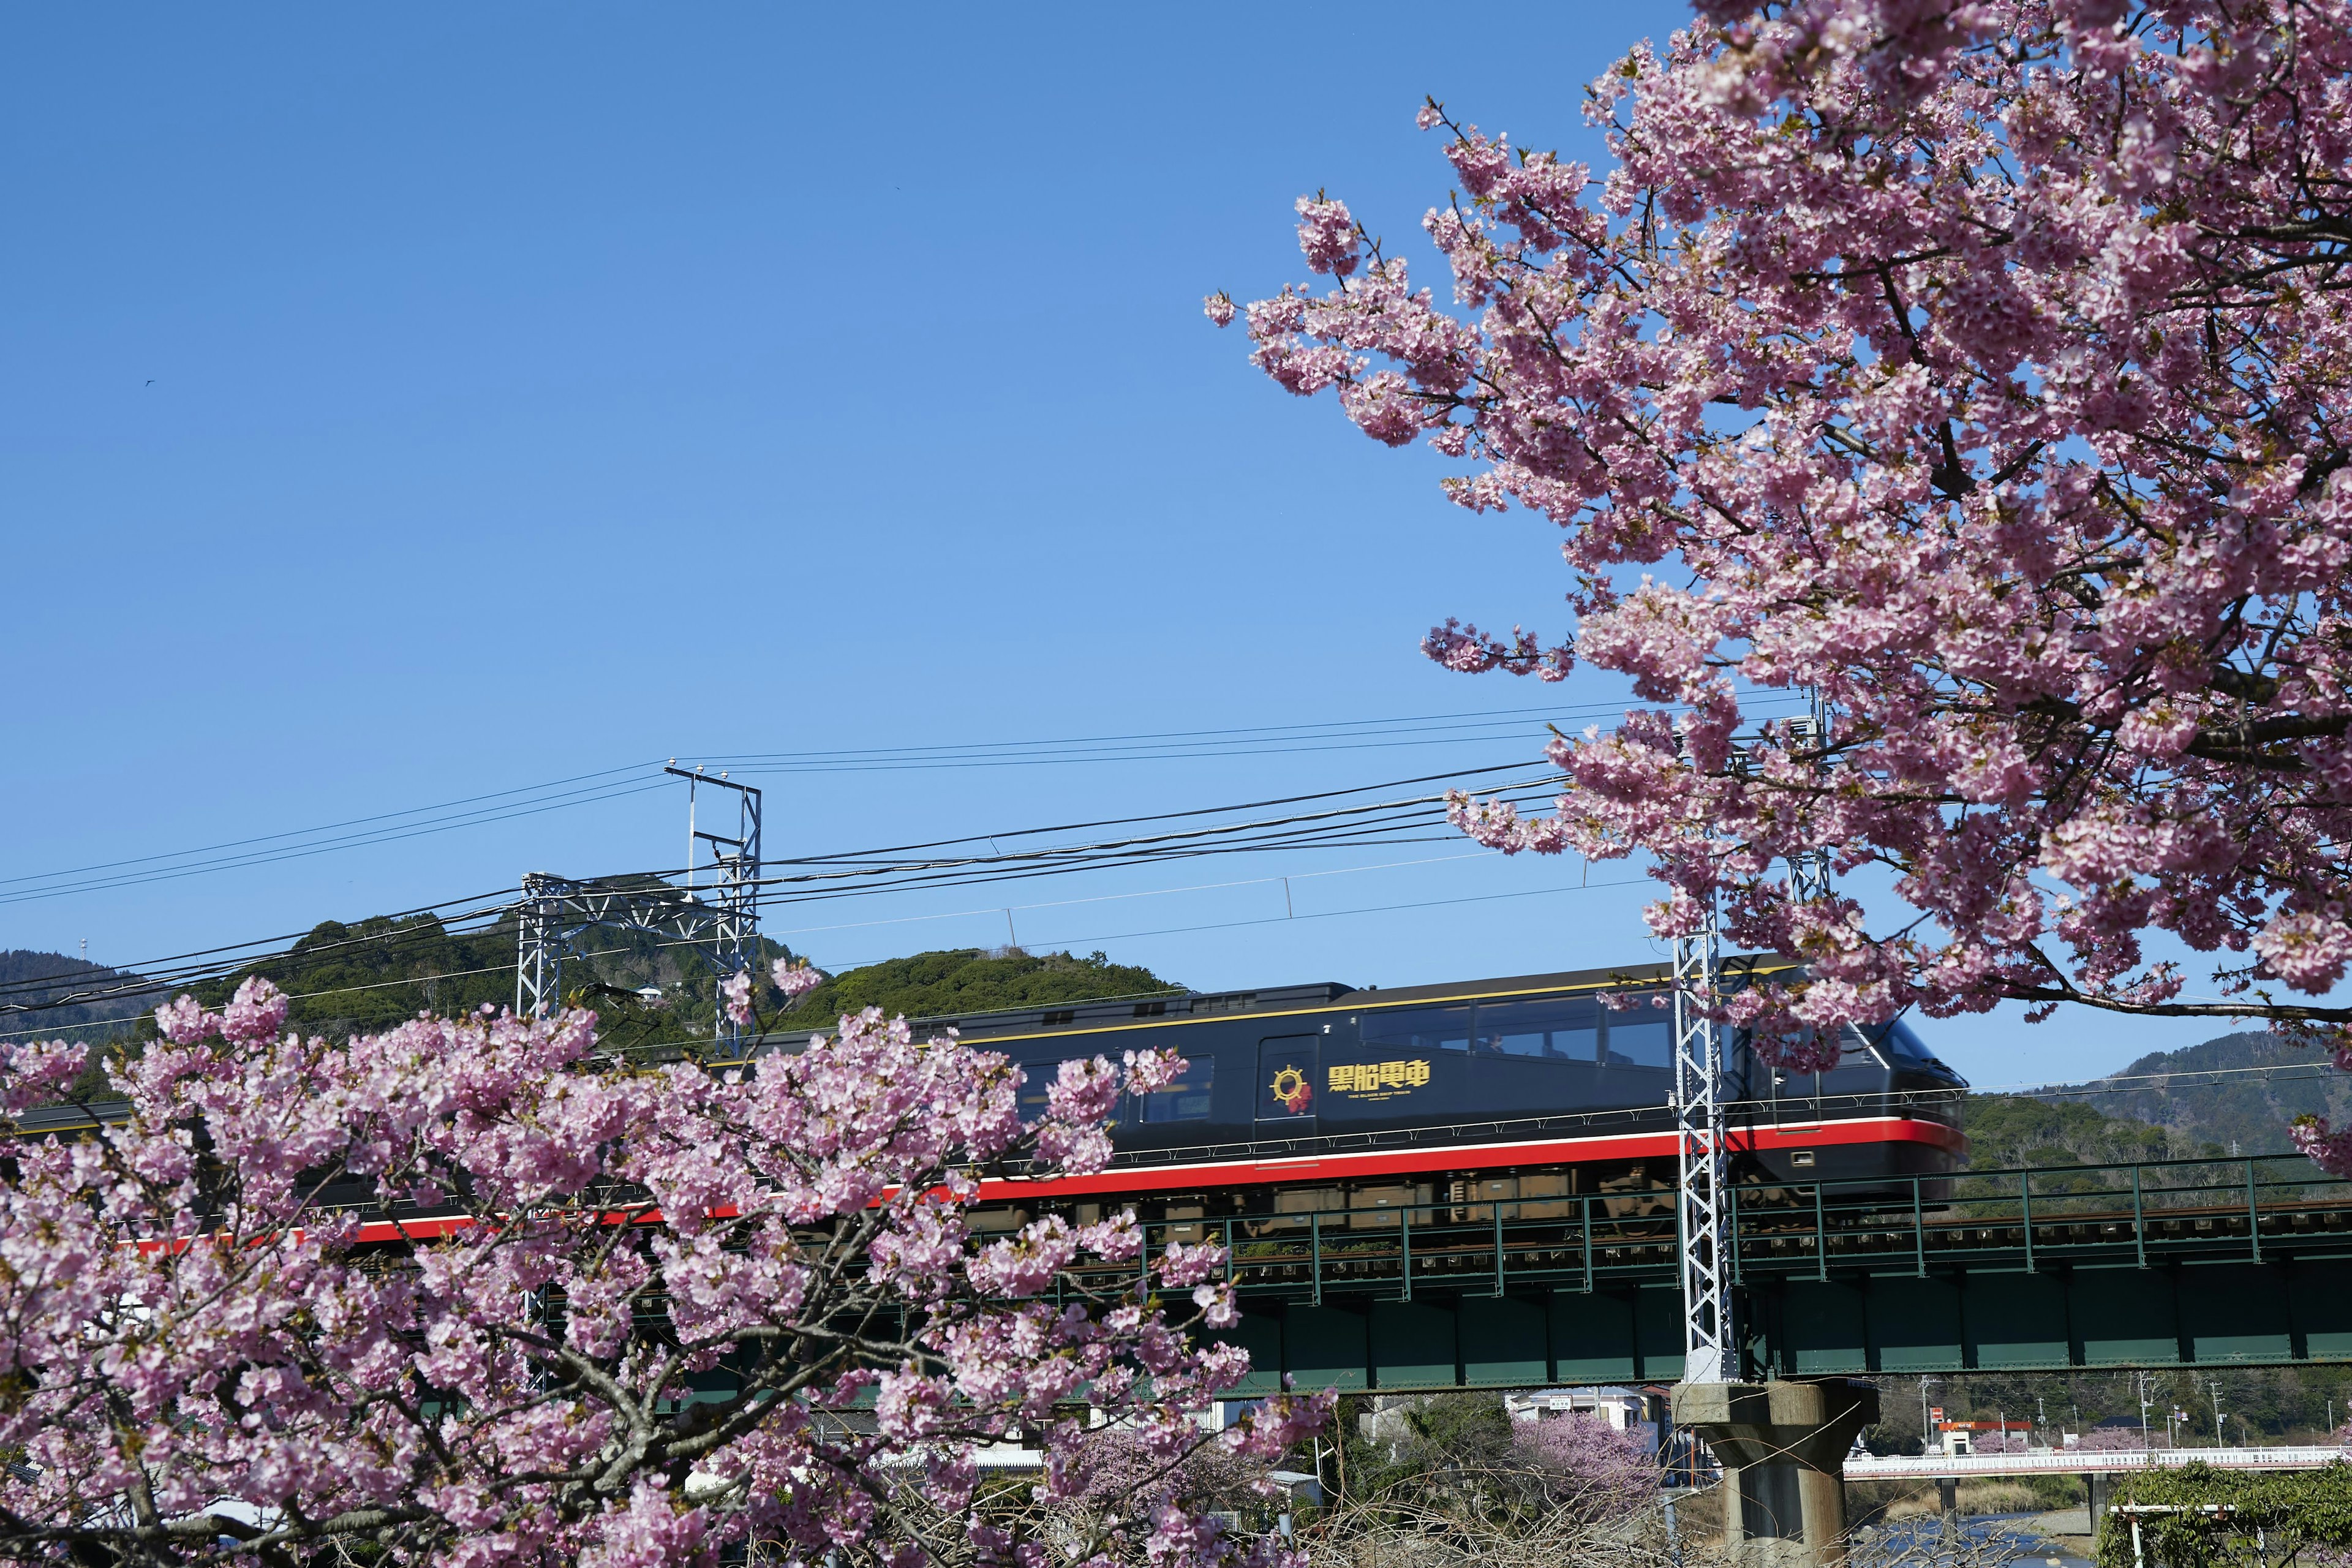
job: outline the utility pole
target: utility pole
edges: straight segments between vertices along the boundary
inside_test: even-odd
[[[2218,1377],[2209,1381],[2216,1423],[2216,1448],[2225,1446],[2222,1429],[2222,1410],[2220,1394]]]
[[[2152,1447],[2149,1430],[2149,1413],[2152,1404],[2150,1394],[2155,1381],[2153,1373],[2143,1372],[2135,1374],[2135,1378],[2142,1422],[2143,1450]]]
[[[1919,1393],[1922,1419],[1923,1443],[1922,1455],[1928,1453],[1932,1447],[1933,1433],[1930,1419],[1930,1409],[1927,1394],[1928,1386],[1932,1383],[1939,1383],[1943,1380],[1923,1376],[1919,1378]]]

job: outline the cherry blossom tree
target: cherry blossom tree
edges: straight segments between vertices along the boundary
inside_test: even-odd
[[[1554,1505],[1591,1520],[1604,1521],[1624,1517],[1656,1500],[1660,1479],[1659,1462],[1636,1431],[1614,1427],[1600,1415],[1574,1414],[1514,1425],[1514,1446],[1542,1477]]]
[[[593,1016],[428,1017],[341,1046],[282,1031],[287,999],[257,980],[216,1014],[183,1000],[159,1011],[162,1039],[116,1072],[128,1113],[84,1136],[38,1135],[28,1114],[81,1069],[79,1045],[13,1046],[0,1058],[0,1114],[12,1119],[0,1197],[0,1558],[84,1563],[347,1562],[638,1568],[710,1562],[737,1547],[759,1560],[1042,1568],[1047,1547],[975,1506],[974,1446],[1022,1435],[1043,1447],[1048,1497],[1076,1487],[1065,1462],[1095,1410],[1172,1462],[1205,1442],[1265,1463],[1324,1420],[1328,1399],[1274,1398],[1232,1432],[1212,1435],[1191,1417],[1247,1369],[1240,1350],[1192,1336],[1234,1321],[1219,1250],[1173,1245],[1150,1257],[1129,1215],[1079,1226],[1047,1216],[1008,1237],[977,1237],[965,1222],[982,1174],[1097,1170],[1109,1155],[1104,1120],[1120,1093],[1164,1082],[1174,1064],[1156,1056],[1064,1064],[1039,1121],[1021,1122],[1018,1068],[949,1037],[922,1041],[870,1010],[802,1049],[725,1070],[684,1061],[649,1069],[599,1056]],[[1179,1568],[1268,1560],[1185,1510],[1171,1486],[1137,1494],[1129,1554]]]
[[[2138,1426],[2100,1426],[2092,1427],[2081,1433],[2077,1447],[2084,1451],[2105,1452],[2145,1451],[2148,1446],[2147,1434]]]
[[[1587,91],[1612,160],[1601,171],[1488,134],[1433,100],[1419,123],[1442,134],[1457,190],[1422,220],[1453,281],[1442,303],[1335,198],[1298,202],[1307,283],[1246,306],[1255,364],[1297,395],[1329,394],[1369,437],[1462,460],[1445,492],[1473,513],[1527,508],[1560,528],[1570,619],[1559,631],[1495,633],[1449,619],[1425,646],[1447,668],[1564,679],[1580,663],[1629,677],[1640,709],[1549,749],[1567,782],[1550,815],[1460,799],[1460,826],[1504,851],[1646,857],[1666,890],[1646,917],[1660,935],[1689,931],[1717,900],[1731,942],[1802,961],[1807,980],[1742,993],[1727,1010],[1783,1062],[1819,1066],[1836,1026],[2027,1002],[2037,1019],[2067,1002],[2130,1014],[2265,1019],[2339,1038],[2352,1009],[2329,995],[2352,961],[2352,10],[2341,0],[1800,0],[1761,7],[1710,1],[1661,51],[1639,47]],[[1872,919],[1851,891],[1793,897],[1787,868],[1822,855],[1895,895]],[[1827,732],[1792,716],[1817,692]]]

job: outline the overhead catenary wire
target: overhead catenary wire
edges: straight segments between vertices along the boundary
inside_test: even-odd
[[[2083,1081],[1971,1085],[1970,1094],[2077,1100],[2162,1089],[2169,1092],[2227,1087],[2223,1080],[2315,1081],[2329,1079],[2336,1071],[2329,1063],[2263,1063],[2242,1068],[2175,1068],[2142,1074],[2116,1074]],[[1590,882],[1576,888],[1540,889],[1358,907],[1353,909],[1190,924],[1141,931],[1047,937],[1041,945],[1114,941],[1346,917],[1528,898],[1551,893],[1642,886],[1647,878]],[[296,994],[298,999],[362,993],[514,970],[512,962],[474,968],[435,972]],[[1012,907],[1017,910],[1113,901],[1271,882],[1281,879],[1265,878],[1192,887],[1140,890]],[[385,946],[410,937],[429,938],[447,929],[411,930],[352,937],[305,950],[306,955],[344,947]],[[1429,862],[1420,860],[1291,874],[1294,879],[1342,875]],[[404,910],[397,919],[482,901],[488,894]],[[962,915],[996,915],[1002,910],[994,908],[905,918],[909,921],[950,919]],[[140,974],[137,991],[154,994],[176,983]],[[646,950],[643,946],[592,950],[582,958],[615,956]],[[255,942],[196,951],[194,955],[242,952]],[[125,1020],[95,1020],[65,1027],[88,1031]],[[0,1039],[46,1032],[37,1027],[0,1031]],[[496,918],[509,912],[504,904],[476,911],[479,917]],[[16,986],[49,986],[65,977],[12,983]],[[833,969],[855,968],[874,959],[829,963]],[[649,945],[657,950],[691,943],[657,941]],[[257,962],[249,956],[236,961],[231,970]],[[855,927],[807,929],[854,929],[888,922],[860,922]],[[1475,856],[1433,858],[1449,861]],[[786,930],[782,935],[806,934]]]
[[[769,861],[772,864],[824,864],[859,854],[894,854],[985,841],[994,845],[996,840],[1225,814],[1334,798],[1450,779],[1551,766],[1546,759],[1534,758],[1475,768],[1452,770],[1367,784],[1237,803],[1228,805],[1085,821],[1035,828],[1008,829],[873,849]]]
[[[1056,755],[1086,760],[1090,748],[1177,743],[1258,744],[1249,737],[1262,737],[1265,743],[1314,737],[1318,731],[1365,734],[1395,733],[1374,727],[1412,724],[1428,729],[1493,727],[1538,717],[1570,718],[1623,712],[1626,703],[1609,703],[1531,707],[1357,721],[1334,721],[1223,730],[1149,732],[1120,736],[1085,737],[1052,742],[1005,742],[822,752],[733,753],[704,759],[710,764],[743,769],[805,764],[818,768],[855,763],[885,763],[902,757],[914,765],[929,766],[940,756],[951,762],[1050,747]],[[1797,693],[1760,692],[1748,695],[1749,707],[1767,707],[1805,700]],[[1168,760],[1155,755],[1138,760]]]
[[[1538,761],[1443,773],[1244,803],[1092,823],[1071,824],[1036,829],[1000,829],[994,833],[934,842],[942,845],[976,842],[991,838],[1013,839],[1097,826],[1162,821],[1217,816],[1269,805],[1339,798],[1398,785],[1549,765]],[[838,873],[846,876],[868,876],[884,872],[929,869],[950,865],[1019,862],[1045,857],[1067,858],[1147,843],[1149,839],[1136,838],[1093,846],[1059,846],[1006,855],[960,857],[949,861],[914,862],[895,861]],[[1443,795],[1424,795],[1403,801],[1375,802],[1318,814],[1299,814],[1292,817],[1216,826],[1182,834],[1159,836],[1171,841],[1210,834],[1232,834],[1271,826],[1369,814],[1433,803]],[[117,971],[149,970],[161,963],[212,954],[232,954],[242,950],[293,940],[299,932],[113,966]],[[469,903],[479,904],[504,898],[519,889],[509,887],[460,900],[446,900],[377,918],[400,919]],[[932,846],[920,845],[845,852],[798,861],[771,862],[777,864],[837,865],[867,857],[892,853],[895,848],[921,848]],[[664,868],[650,871],[578,879],[589,882],[608,882],[625,878],[655,880],[682,874],[685,868]],[[13,989],[47,987],[51,982],[44,978],[0,984],[0,995]],[[819,872],[765,879],[763,882],[814,879],[833,873]],[[1528,780],[1508,787],[1527,789]]]
[[[1556,892],[1573,892],[1641,884],[1645,879],[1630,879],[1574,886],[1405,902],[1272,918],[1275,921],[1294,919],[1305,921],[1521,898]],[[292,1001],[416,985],[436,981],[513,972],[517,963],[511,961],[461,970],[439,971],[310,991],[288,994]],[[697,944],[687,939],[668,939],[636,945],[591,950],[575,955],[583,959],[619,956]],[[1270,922],[1260,918],[1171,928],[1161,931],[1128,934],[1147,935],[1219,929],[1239,929]],[[1201,890],[1197,889],[1168,889],[1105,896],[1113,899],[1131,899]],[[1297,877],[1339,875],[1394,868],[1376,866],[1304,874]],[[1109,935],[1048,938],[1055,943],[1119,939]],[[1058,900],[1050,904],[1012,906],[1016,910],[1095,901],[1087,900]],[[861,960],[827,965],[830,970],[847,970],[876,960]],[[100,1020],[67,1027],[91,1029],[125,1020]],[[41,1032],[41,1030],[0,1030],[0,1039]],[[971,912],[995,916],[1005,911],[1000,907]],[[1218,886],[1251,885],[1267,879]],[[1419,860],[1397,864],[1412,865],[1426,863]]]
[[[1205,837],[1312,823],[1336,823],[1339,819],[1379,813],[1392,815],[1404,808],[1433,805],[1447,799],[1443,794],[1418,796],[1264,819],[1071,846],[1056,846],[1009,854],[962,856],[924,862],[896,862],[871,868],[822,868],[759,879],[761,886],[808,884],[896,871],[926,871],[971,865],[1029,863],[1159,846],[1173,847]],[[1519,789],[1538,788],[1556,780],[1522,781]]]
[[[164,986],[197,983],[293,954],[298,950],[276,944],[304,941],[310,933],[295,932],[153,960],[63,975],[31,977],[0,984],[0,1012],[20,1012],[81,1005],[116,995],[143,995]],[[405,927],[394,931],[372,932],[311,945],[299,950],[310,956],[348,948],[430,938],[437,931],[462,930],[461,921],[480,918],[495,919],[512,908],[507,897],[519,889],[506,889],[491,894],[450,900],[369,918],[371,922],[410,921],[444,910],[499,900],[483,910],[457,917],[431,929]],[[52,991],[94,973],[111,983],[96,991],[77,992],[32,1005],[11,1000],[29,993]],[[177,963],[189,958],[208,958],[205,963]]]
[[[519,819],[583,805],[599,804],[674,787],[667,776],[565,792],[551,799],[519,803],[329,838],[319,842],[254,850],[208,860],[90,877],[70,882],[55,879],[79,874],[67,872],[11,879],[0,883],[0,906],[160,882],[314,857],[351,848],[394,843],[457,828]],[[1539,758],[1428,777],[1445,777],[1546,765]],[[156,856],[112,864],[119,866],[140,865],[180,857]],[[998,837],[1023,837],[1065,828],[1017,829]],[[375,822],[413,813],[393,813],[361,820]],[[940,842],[971,842],[970,838]],[[677,874],[682,868],[659,874]]]
[[[1184,760],[1492,742],[1538,720],[1568,721],[1624,711],[1620,702],[1515,708],[1260,726],[992,742],[969,742],[704,757],[702,765],[761,774]],[[648,761],[409,808],[193,847],[0,879],[0,904],[35,901],[278,863],[615,800],[674,785],[647,773],[664,763]],[[1751,709],[1765,710],[1796,699],[1789,694],[1759,691],[1746,696]]]
[[[1427,795],[1408,800],[1363,803],[1321,812],[1213,826],[1076,846],[1050,846],[1000,855],[807,870],[761,881],[782,884],[837,878],[862,880],[873,890],[902,890],[948,881],[1003,880],[1192,856],[1204,852],[1201,839],[1257,835],[1231,844],[1231,852],[1378,843],[1377,834],[1392,830],[1399,808],[1426,806],[1444,797]],[[45,976],[0,984],[0,1012],[47,1011],[217,978],[287,954],[254,950],[297,938],[291,934],[174,956],[208,960],[163,969],[157,960],[115,965],[110,973],[121,979],[58,993],[59,976]],[[514,889],[466,900],[448,900],[381,918],[404,921],[471,903],[481,908],[414,934],[415,940],[462,931],[464,919],[496,923],[509,906],[490,903]],[[311,947],[310,952],[399,941],[404,933],[375,931]],[[1257,802],[1134,818],[1164,822],[1252,809]],[[1280,798],[1286,803],[1342,798],[1392,785],[1356,786]],[[1546,765],[1525,763],[1415,779],[1468,776]],[[1014,838],[1063,828],[1003,830],[995,837]],[[762,902],[802,901],[806,899],[761,890]],[[1375,818],[1370,826],[1340,826],[1343,818]],[[673,872],[631,874],[651,882]],[[1269,828],[1299,829],[1285,834],[1267,834]]]
[[[0,905],[38,901],[74,895],[183,879],[224,870],[246,868],[334,853],[349,848],[395,843],[452,829],[541,815],[578,805],[625,798],[668,787],[667,781],[659,780],[608,789],[583,798],[568,798],[468,816],[462,820],[430,823],[398,831],[388,831],[193,864],[72,883],[0,891]]]
[[[762,905],[813,901],[824,898],[1018,879],[1218,854],[1349,847],[1433,841],[1430,837],[1397,837],[1395,831],[1444,798],[1441,794],[1353,805],[1325,811],[1077,845],[1048,846],[1016,853],[861,864],[857,861],[908,849],[1034,837],[1096,826],[1193,819],[1280,805],[1343,798],[1403,784],[1466,779],[1549,766],[1536,758],[1234,805],[1024,829],[812,858],[801,865],[827,867],[761,879],[754,896]],[[61,988],[58,975],[0,984],[0,1013],[43,1011],[82,1005],[217,979],[289,954],[255,950],[298,939],[291,933],[153,961],[115,964],[100,982]],[[506,918],[509,906],[489,901],[516,890],[510,889],[468,900],[447,900],[378,919],[410,921],[472,902],[476,909],[412,931],[368,932],[304,950],[312,957],[343,945],[377,947],[457,933]],[[1521,779],[1502,784],[1500,798],[1514,799],[1555,781]],[[827,891],[801,885],[828,879],[859,883],[853,889]],[[652,882],[684,869],[631,875]]]
[[[55,872],[0,879],[0,889],[25,882],[89,874],[125,867],[221,851],[357,826],[362,825],[446,810],[481,802],[635,771],[646,764],[635,764],[509,790],[486,793],[433,805],[371,815],[337,823],[225,842],[187,850],[140,857],[62,869]]]
[[[1380,749],[1400,745],[1456,745],[1499,739],[1501,731],[1527,729],[1534,718],[1572,719],[1622,705],[1545,706],[1264,726],[1025,741],[747,754],[740,760],[766,773],[815,771],[870,771],[1023,763],[1178,760],[1183,756],[1281,755],[1284,741],[1311,741],[1315,750]],[[26,901],[282,861],[603,802],[671,785],[659,776],[643,776],[665,763],[652,760],[414,807],[204,846],[0,879],[0,903]],[[736,759],[705,757],[705,767],[726,768]]]
[[[1011,906],[1014,912],[1151,898],[1270,884],[1284,880],[1297,881],[1479,858],[1483,855],[1475,853],[1290,874],[1286,878],[1243,879],[1216,883],[1135,890]],[[465,970],[437,971],[352,986],[290,994],[296,1000],[416,984],[494,973],[511,973],[516,964],[507,963]],[[793,936],[835,930],[856,930],[885,925],[927,922],[979,916],[994,917],[1003,912],[1003,905],[768,933],[776,936]],[[575,955],[583,958],[615,956],[646,951],[645,946],[594,950]],[[121,1024],[126,1020],[116,1017],[48,1028],[96,1029]],[[0,1039],[45,1032],[39,1027],[0,1031]],[[694,944],[681,939],[646,943],[655,950]]]

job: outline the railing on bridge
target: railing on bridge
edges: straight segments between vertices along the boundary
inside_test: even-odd
[[[1928,1273],[1977,1266],[2027,1270],[2079,1263],[2147,1268],[2172,1261],[2252,1261],[2321,1249],[2352,1257],[2352,1181],[2326,1176],[2295,1155],[1971,1172],[1948,1176],[1883,1176],[1738,1187],[1729,1208],[1734,1285],[1856,1274]],[[1228,1249],[1227,1276],[1244,1295],[1319,1303],[1327,1293],[1407,1300],[1424,1292],[1587,1291],[1675,1279],[1680,1244],[1670,1192],[1654,1189],[1484,1203],[1437,1200],[1153,1222],[1144,1227],[1153,1256],[1170,1242],[1221,1241]]]
[[[2126,1450],[2057,1449],[2019,1454],[1995,1454],[1851,1457],[1844,1461],[1843,1475],[1848,1480],[1952,1479],[2063,1474],[2119,1474],[2183,1468],[2192,1465],[2231,1470],[2273,1471],[2315,1469],[2352,1458],[2342,1447],[2328,1446],[2279,1446],[2273,1447]]]

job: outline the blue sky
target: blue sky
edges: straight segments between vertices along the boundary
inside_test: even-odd
[[[1325,186],[1419,260],[1417,218],[1448,186],[1437,143],[1411,124],[1424,91],[1491,130],[1599,157],[1580,114],[1581,83],[1687,15],[1679,5],[1573,5],[1514,13],[1510,29],[1433,27],[1427,9],[566,7],[12,10],[0,58],[12,244],[0,253],[0,469],[5,479],[16,745],[0,784],[1,878],[47,873],[680,757],[1181,731],[1611,702],[1615,687],[1449,677],[1416,655],[1418,637],[1444,615],[1558,630],[1560,573],[1547,528],[1521,514],[1473,519],[1440,500],[1433,458],[1387,452],[1260,378],[1199,310],[1204,292],[1261,295],[1300,275],[1289,204]],[[1648,960],[1641,885],[1442,844],[1071,879],[1001,894],[869,900],[770,921],[824,963],[1003,940],[1003,903],[1014,915],[1025,943],[1095,947],[1203,988],[1330,978],[1386,984]],[[675,863],[685,802],[670,789],[350,851],[0,907],[0,943],[134,960],[505,886],[526,868],[591,872]],[[1539,714],[1474,744],[766,777],[771,853],[830,850],[1339,787],[1533,754]],[[2079,1019],[2025,1032],[2006,1017],[1928,1030],[1980,1082],[2090,1073],[2218,1030]]]

